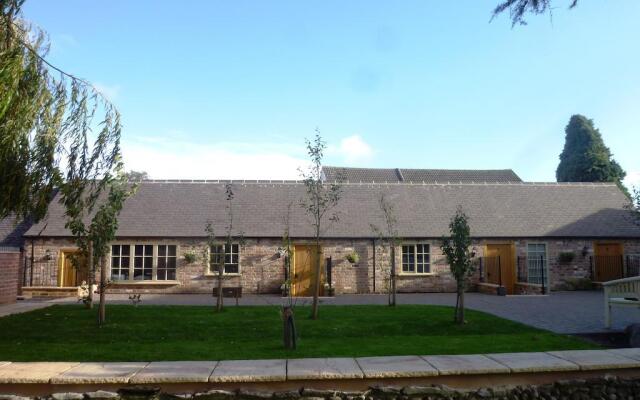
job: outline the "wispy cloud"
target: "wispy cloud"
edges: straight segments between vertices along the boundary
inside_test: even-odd
[[[101,93],[110,101],[115,101],[118,97],[121,91],[121,86],[116,84],[117,85],[109,85],[99,82],[93,82],[93,86]]]

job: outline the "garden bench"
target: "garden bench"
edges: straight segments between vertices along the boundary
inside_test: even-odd
[[[611,328],[611,306],[634,307],[640,307],[640,276],[614,280],[603,283],[605,308],[605,328]]]
[[[222,293],[223,297],[230,298],[235,298],[236,301],[236,305],[238,305],[238,299],[243,296],[242,295],[242,287],[223,287],[222,289]],[[218,293],[218,289],[219,288],[215,287],[212,289],[212,293],[213,297],[217,297]]]

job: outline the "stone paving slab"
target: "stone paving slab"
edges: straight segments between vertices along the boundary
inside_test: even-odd
[[[301,380],[310,379],[314,380],[327,379],[362,379],[364,375],[354,358],[309,358],[307,359],[292,359],[287,361],[287,380]]]
[[[209,379],[210,382],[256,382],[285,381],[287,377],[287,360],[281,359],[275,359],[273,360],[235,360],[221,361],[214,370]]]
[[[609,352],[598,350],[574,350],[570,351],[553,351],[548,353],[554,356],[559,357],[578,365],[581,370],[616,369],[623,368],[635,368],[640,367],[640,361]]]
[[[10,362],[6,361],[0,361],[0,367],[10,364]]]
[[[483,355],[442,355],[440,356],[423,356],[422,358],[435,367],[440,375],[465,375],[479,374],[510,373],[509,368]]]
[[[431,376],[438,375],[438,371],[423,359],[417,356],[390,356],[386,357],[366,357],[356,358],[356,361],[362,370],[365,378],[394,378]]]
[[[52,378],[80,364],[76,362],[14,362],[0,368],[0,383],[7,384],[40,383],[49,383]]]
[[[640,360],[640,348],[623,348],[619,349],[615,349],[607,350],[610,354],[611,353],[621,356],[631,358],[635,360]]]
[[[143,362],[114,362],[112,363],[82,363],[58,376],[52,378],[50,383],[57,384],[94,384],[113,383],[117,384],[126,383],[139,371],[149,363]]]
[[[523,372],[538,372],[573,371],[581,369],[578,365],[561,358],[552,355],[547,353],[538,352],[536,353],[509,353],[487,354],[488,357],[508,367],[511,371],[516,373]]]
[[[134,375],[128,383],[137,384],[165,383],[169,382],[184,383],[207,382],[211,374],[218,363],[217,361],[178,361],[174,362],[152,362]]]

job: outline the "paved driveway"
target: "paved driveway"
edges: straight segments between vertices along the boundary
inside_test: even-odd
[[[605,331],[603,323],[603,293],[599,291],[581,291],[579,292],[555,292],[547,296],[510,296],[502,297],[477,293],[467,293],[465,297],[468,308],[482,311],[537,327],[560,333],[588,333]],[[142,305],[213,305],[215,301],[210,295],[148,295],[142,295]],[[455,295],[450,293],[430,293],[426,294],[398,294],[398,304],[412,304],[455,305]],[[387,295],[343,295],[332,298],[324,298],[320,301],[325,305],[380,304],[387,304]],[[620,330],[632,323],[640,323],[640,310],[632,308],[613,308],[613,330]],[[280,305],[283,299],[279,296],[263,295],[261,296],[245,296],[239,300],[239,305]],[[128,304],[127,295],[110,295],[108,300],[112,303]],[[299,305],[310,303],[310,299],[297,299]],[[235,305],[235,299],[225,299],[226,305]]]
[[[555,292],[547,296],[510,296],[502,297],[477,293],[467,293],[465,299],[468,308],[482,311],[544,329],[560,333],[588,333],[605,331],[603,323],[603,293],[599,291],[581,291],[579,292]],[[208,295],[152,294],[142,294],[142,305],[214,305],[215,299]],[[455,305],[455,295],[450,293],[429,293],[425,294],[398,294],[398,304],[410,304]],[[333,298],[321,298],[321,304],[328,305],[387,304],[387,295],[344,295]],[[74,298],[43,301],[27,300],[11,305],[0,305],[0,316],[27,311],[55,304],[78,302]],[[621,330],[631,323],[640,323],[640,310],[632,308],[613,308],[613,330]],[[284,301],[280,296],[268,295],[247,295],[238,300],[240,305],[279,305]],[[112,304],[129,304],[128,295],[108,295],[108,302]],[[310,304],[310,298],[300,298],[296,300],[298,305]],[[235,299],[225,299],[227,306],[235,305]]]

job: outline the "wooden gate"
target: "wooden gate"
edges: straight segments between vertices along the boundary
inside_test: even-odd
[[[624,277],[624,272],[623,247],[622,243],[604,242],[594,244],[594,252],[595,282],[604,282],[617,279],[620,279]]]
[[[507,243],[505,244],[487,244],[485,254],[487,262],[486,269],[487,280],[489,283],[501,285],[505,287],[507,294],[513,294],[516,278],[515,261],[514,248],[512,244]]]
[[[64,250],[60,252],[60,257],[58,275],[58,287],[72,287],[79,286],[84,281],[88,280],[87,266],[84,257],[80,257],[77,250]]]

